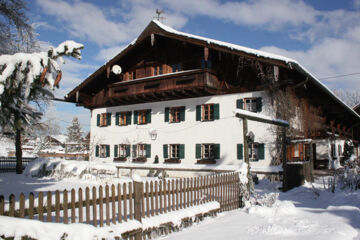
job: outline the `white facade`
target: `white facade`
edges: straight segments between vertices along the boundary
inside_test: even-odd
[[[215,165],[223,164],[228,165],[239,165],[243,160],[237,160],[237,144],[243,144],[243,138],[242,132],[243,128],[242,121],[234,116],[233,110],[236,109],[236,103],[238,99],[262,97],[262,109],[261,114],[273,116],[273,112],[268,100],[263,91],[243,93],[231,94],[191,98],[178,100],[166,101],[101,108],[92,110],[91,125],[91,145],[93,148],[97,145],[103,144],[110,145],[110,156],[102,158],[95,156],[95,150],[91,151],[91,160],[96,161],[101,161],[112,162],[114,158],[114,145],[117,144],[151,144],[151,156],[147,159],[147,163],[152,163],[157,154],[160,163],[164,162],[163,149],[164,144],[185,144],[184,157],[180,163],[192,164],[196,164],[197,160],[195,156],[196,144],[212,143],[213,144],[220,144],[220,159],[217,159]],[[255,136],[255,142],[264,143],[264,159],[251,162],[251,166],[256,167],[266,167],[270,165],[274,149],[275,138],[271,130],[271,125],[252,121],[248,121],[248,132],[252,131]],[[196,121],[196,106],[203,104],[213,104],[219,104],[219,119],[212,121]],[[165,107],[179,107],[185,105],[185,120],[178,123],[173,123],[165,122]],[[134,111],[140,110],[151,109],[151,123],[140,125],[134,124]],[[132,115],[131,124],[126,126],[119,126],[115,124],[115,113],[132,111]],[[111,113],[111,125],[102,127],[97,126],[97,115],[103,113]],[[150,132],[156,132],[156,139],[151,140]],[[132,154],[127,158],[127,162],[132,162]]]

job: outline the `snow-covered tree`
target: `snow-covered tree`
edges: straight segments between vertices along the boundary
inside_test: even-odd
[[[28,19],[25,13],[26,8],[27,10],[26,3],[22,0],[0,0],[0,54],[13,54],[17,52],[29,52],[34,51],[36,42],[35,40],[33,28],[28,22]]]
[[[73,117],[71,124],[71,125],[67,127],[67,141],[70,142],[79,143],[82,141],[82,137],[81,126],[79,122],[77,117]]]
[[[22,167],[21,134],[24,129],[24,126],[33,124],[39,121],[42,115],[41,111],[42,103],[49,101],[53,96],[52,90],[59,85],[62,74],[57,60],[63,61],[62,56],[70,56],[81,60],[81,50],[84,45],[71,41],[65,41],[55,48],[50,49],[48,52],[28,53],[17,53],[13,55],[1,55],[0,58],[0,126],[10,126],[15,134],[15,140],[17,164],[17,173],[22,173]]]

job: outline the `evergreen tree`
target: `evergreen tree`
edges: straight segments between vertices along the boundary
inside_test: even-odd
[[[74,117],[70,126],[67,127],[67,142],[74,143],[81,143],[82,141],[82,137],[81,126],[79,122],[77,117]]]

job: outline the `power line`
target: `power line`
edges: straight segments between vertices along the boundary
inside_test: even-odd
[[[318,79],[321,80],[336,78],[350,76],[356,75],[360,75],[360,72],[356,72],[356,73],[345,74],[341,75],[332,76],[321,78]]]

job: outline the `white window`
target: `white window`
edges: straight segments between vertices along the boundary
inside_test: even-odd
[[[202,147],[202,159],[214,159],[214,144],[203,144]]]
[[[119,157],[126,157],[127,155],[127,149],[129,146],[124,144],[120,144],[119,147]]]
[[[146,144],[138,144],[136,148],[137,153],[136,156],[139,157],[146,157]]]
[[[300,153],[299,155],[299,144],[295,144],[294,147],[294,157],[299,157]]]
[[[253,144],[249,144],[248,149],[249,156],[249,160],[257,160],[258,158],[258,149],[259,145],[256,143],[251,143]]]
[[[245,100],[245,107],[244,109],[248,111],[255,112],[256,112],[256,108],[257,110],[256,106],[257,98],[248,98],[246,99]]]
[[[103,158],[107,157],[107,151],[108,145],[100,145],[100,150],[99,148],[100,152],[99,154],[101,158]]]
[[[180,154],[180,145],[178,144],[170,144],[170,158],[174,158],[175,159],[179,158]]]

